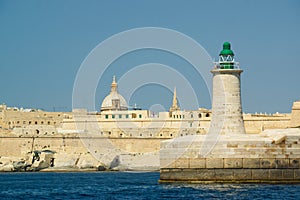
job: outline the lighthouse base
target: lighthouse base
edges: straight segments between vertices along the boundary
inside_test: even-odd
[[[260,183],[300,183],[300,129],[282,129],[280,130],[269,130],[257,135],[247,135],[236,138],[231,138],[228,136],[220,136],[217,142],[208,141],[206,136],[196,136],[187,138],[183,137],[178,139],[173,139],[168,141],[162,142],[160,154],[161,169],[160,170],[160,182],[178,182],[201,183]],[[209,152],[202,149],[209,148]]]

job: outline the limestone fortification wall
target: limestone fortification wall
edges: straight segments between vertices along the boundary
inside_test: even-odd
[[[29,125],[51,125],[56,127],[60,126],[60,125],[64,118],[68,118],[71,114],[68,112],[50,112],[34,109],[25,109],[13,108],[9,108],[5,105],[0,105],[0,130],[3,129],[12,129],[16,127],[25,127]]]
[[[149,139],[143,140],[137,139],[115,138],[93,137],[86,135],[86,136],[75,134],[57,134],[53,136],[38,136],[36,135],[20,137],[15,137],[17,136],[12,134],[10,135],[1,136],[0,141],[0,171],[9,171],[14,170],[12,163],[24,161],[29,165],[33,164],[33,152],[38,151],[49,151],[54,152],[53,159],[53,167],[48,168],[48,170],[58,170],[63,169],[67,170],[88,169],[97,169],[98,166],[103,166],[108,169],[109,168],[120,170],[159,170],[159,160],[158,153],[160,146],[161,139]]]
[[[93,168],[100,166],[110,167],[114,160],[118,160],[118,164],[114,164],[116,168],[125,169],[159,169],[159,157],[158,153],[160,141],[173,138],[192,135],[206,135],[210,126],[211,114],[209,110],[193,111],[188,112],[184,111],[176,111],[170,116],[165,112],[164,117],[165,121],[157,118],[151,119],[147,118],[139,119],[105,119],[105,116],[95,114],[90,116],[87,112],[80,111],[71,113],[49,112],[39,111],[27,112],[3,108],[1,108],[0,117],[0,171],[3,170],[7,171],[14,170],[12,163],[23,161],[32,164],[33,152],[38,151],[50,150],[57,152],[53,154],[54,162],[54,169],[62,168],[66,167],[70,169]],[[275,114],[271,115],[261,114],[244,114],[244,121],[246,133],[258,133],[271,129],[283,129],[292,126],[300,126],[299,106],[299,102],[295,102],[293,106],[292,114]],[[82,140],[81,136],[86,133],[85,129],[91,130],[97,137],[91,140]],[[89,145],[96,148],[85,148]],[[93,130],[95,123],[98,128]],[[85,141],[93,141],[90,144]],[[78,118],[78,113],[82,116]]]
[[[291,121],[291,114],[281,114],[276,114],[271,115],[263,114],[244,114],[243,116],[245,129],[247,134],[256,134],[268,129],[283,129],[291,127],[290,125]]]
[[[173,112],[171,116],[165,113],[162,118],[123,119],[111,119],[113,118],[105,119],[105,115],[90,115],[85,111],[75,111],[71,113],[51,112],[40,111],[26,112],[17,110],[2,108],[0,111],[0,132],[9,132],[13,130],[19,133],[25,133],[29,131],[44,130],[48,129],[51,126],[57,130],[51,132],[47,131],[40,131],[47,134],[66,133],[81,133],[89,124],[98,123],[97,126],[104,130],[102,134],[109,136],[109,132],[116,132],[115,129],[121,129],[117,132],[129,132],[127,130],[137,129],[135,132],[148,129],[150,133],[153,129],[157,133],[157,130],[164,128],[165,130],[158,134],[148,133],[154,137],[166,137],[173,138],[179,136],[188,135],[192,132],[199,134],[206,134],[209,130],[211,118],[211,112],[205,109],[197,111],[179,111]],[[299,101],[294,103],[292,114],[274,114],[270,115],[264,114],[245,114],[243,115],[246,132],[252,134],[261,132],[267,129],[276,129],[300,126],[300,108]],[[123,136],[136,137],[139,135],[123,134]],[[36,130],[31,129],[34,125],[39,126]],[[78,113],[81,115],[78,118]]]

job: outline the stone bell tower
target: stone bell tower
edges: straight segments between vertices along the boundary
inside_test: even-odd
[[[238,63],[234,61],[234,54],[228,41],[223,44],[223,49],[219,55],[219,62],[216,62],[214,69],[210,71],[213,75],[213,93],[212,114],[212,118],[209,133],[218,134],[234,135],[241,134],[245,134],[245,131],[242,113],[241,99],[240,76],[243,71],[239,67]]]

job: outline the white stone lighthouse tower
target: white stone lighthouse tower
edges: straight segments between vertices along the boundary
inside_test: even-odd
[[[219,62],[217,62],[213,70],[211,70],[213,77],[213,93],[212,114],[212,118],[209,132],[213,134],[223,134],[230,135],[245,134],[245,131],[242,113],[241,99],[240,76],[243,71],[239,68],[238,64],[234,60],[234,54],[228,41],[223,44],[223,49],[219,55]]]

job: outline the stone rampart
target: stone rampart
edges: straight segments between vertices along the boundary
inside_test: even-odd
[[[159,157],[158,155],[161,139],[116,138],[94,137],[83,136],[81,137],[77,134],[71,134],[67,135],[62,135],[35,137],[31,136],[27,137],[5,136],[0,138],[0,171],[12,171],[5,166],[10,165],[15,162],[23,162],[29,165],[33,165],[33,153],[38,152],[49,151],[54,152],[52,161],[53,166],[48,168],[48,170],[58,170],[62,168],[71,170],[82,169],[96,169],[100,166],[104,166],[106,169],[119,170],[159,170]]]

